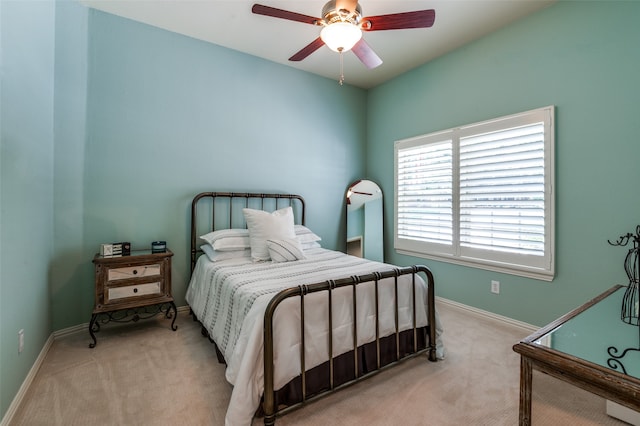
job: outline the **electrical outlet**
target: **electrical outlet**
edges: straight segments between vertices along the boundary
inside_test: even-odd
[[[495,294],[499,294],[500,292],[500,282],[498,281],[492,280],[491,283],[491,292]]]
[[[18,353],[22,353],[22,352],[24,348],[24,330],[22,329],[21,328],[18,332],[19,344],[18,349]]]

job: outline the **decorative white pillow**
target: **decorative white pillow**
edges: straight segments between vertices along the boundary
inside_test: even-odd
[[[231,259],[242,258],[251,259],[251,250],[248,248],[243,250],[227,251],[218,251],[214,250],[212,246],[208,244],[205,244],[200,247],[206,256],[213,262]]]
[[[211,245],[214,250],[219,251],[232,251],[250,249],[250,244],[249,231],[246,229],[222,229],[200,236],[201,239]]]
[[[321,238],[308,228],[302,225],[294,225],[294,229],[297,239],[302,243],[307,243],[312,242],[321,241]]]
[[[296,238],[294,227],[294,218],[291,206],[277,210],[271,213],[259,210],[244,208],[243,211],[249,232],[251,248],[251,255],[254,260],[269,260],[270,257],[266,242],[267,239],[277,239]]]
[[[266,243],[272,262],[286,262],[306,259],[301,247],[301,243],[295,238],[289,238],[285,239],[267,239]]]

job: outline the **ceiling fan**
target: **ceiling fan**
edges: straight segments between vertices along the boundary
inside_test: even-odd
[[[289,58],[290,61],[301,61],[324,45],[341,54],[351,50],[367,68],[372,69],[378,67],[383,62],[362,37],[362,31],[374,31],[431,27],[435,19],[435,11],[431,9],[366,17],[362,17],[362,9],[356,0],[329,0],[322,9],[322,19],[298,13],[258,4],[253,5],[252,12],[256,14],[284,19],[323,27],[320,36]],[[342,84],[344,78],[341,70],[340,84]],[[341,56],[341,69],[342,71],[342,54]]]

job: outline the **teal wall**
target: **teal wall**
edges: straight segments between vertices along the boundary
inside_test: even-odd
[[[366,91],[350,86],[339,86],[335,81],[97,11],[71,1],[0,2],[2,48],[2,119],[0,273],[0,356],[0,417],[4,415],[52,331],[88,323],[93,305],[93,257],[101,243],[128,240],[136,248],[147,248],[152,240],[166,239],[175,255],[173,265],[173,289],[178,305],[183,305],[188,278],[188,222],[190,201],[198,191],[225,190],[301,193],[305,198],[309,211],[306,223],[322,236],[325,248],[344,248],[345,220],[342,196],[348,184],[364,174],[363,148],[366,141]],[[25,352],[17,356],[17,330],[25,328]]]
[[[30,2],[0,1],[0,418],[5,413],[52,331],[48,276],[53,247],[53,209],[54,81],[54,57],[55,3],[48,1]],[[18,354],[18,332],[24,330],[24,351]]]
[[[364,228],[364,241],[363,254],[365,258],[382,262],[384,261],[384,241],[383,230],[384,226],[383,219],[383,198],[377,198],[367,202],[363,205],[364,215],[364,223],[366,224]]]
[[[87,128],[86,122],[88,91],[88,9],[72,1],[57,2],[56,13],[55,115],[54,178],[54,240],[55,248],[51,264],[51,279],[50,288],[54,330],[84,323],[91,306],[87,307],[87,293],[91,286],[91,277],[87,275],[87,261],[95,247],[84,241],[84,175]]]
[[[347,217],[347,231],[346,235],[347,239],[364,236],[364,208],[360,208],[356,210],[348,211],[346,215]]]
[[[344,247],[344,207],[342,196],[348,183],[364,172],[364,160],[361,155],[366,138],[366,91],[350,86],[340,86],[336,82],[234,51],[97,11],[89,11],[89,59],[84,156],[83,169],[83,214],[78,225],[82,229],[83,257],[75,266],[79,272],[66,282],[55,283],[63,291],[52,294],[56,304],[53,327],[57,329],[88,321],[93,302],[92,256],[103,242],[130,241],[133,248],[149,248],[151,240],[166,240],[173,253],[173,292],[179,306],[183,305],[189,274],[189,219],[191,198],[200,191],[221,190],[298,193],[304,196],[308,209],[307,224],[322,237],[325,248]]]
[[[173,262],[173,290],[179,306],[183,304],[189,274],[188,257],[188,223],[190,200],[198,192],[208,190],[251,190],[301,193],[310,207],[307,223],[321,236],[326,247],[341,247],[344,243],[339,236],[344,235],[342,199],[333,195],[343,192],[349,181],[363,173],[365,163],[360,157],[365,139],[365,109],[366,95],[364,91],[243,54],[111,15],[91,10],[88,17],[88,60],[85,129],[76,129],[78,134],[86,133],[84,144],[79,146],[76,138],[59,142],[60,162],[69,160],[60,171],[81,195],[82,204],[74,197],[59,206],[61,223],[70,214],[77,219],[68,236],[60,231],[60,244],[66,244],[74,262],[61,252],[54,263],[54,268],[68,271],[54,283],[52,295],[54,330],[88,321],[93,302],[93,266],[90,260],[102,242],[130,241],[133,248],[147,248],[152,240],[164,239],[175,254]]]
[[[615,284],[627,282],[622,266],[626,249],[608,246],[607,240],[634,230],[640,221],[640,198],[638,194],[640,146],[640,122],[638,118],[640,94],[640,49],[639,2],[562,2],[401,76],[370,91],[368,103],[368,132],[367,165],[368,177],[380,183],[385,195],[385,215],[386,261],[399,264],[425,263],[432,268],[437,282],[436,295],[532,324],[543,325]],[[549,105],[556,105],[556,279],[551,283],[401,255],[393,250],[393,142],[397,140],[532,109]],[[490,293],[490,280],[501,281],[501,294]]]

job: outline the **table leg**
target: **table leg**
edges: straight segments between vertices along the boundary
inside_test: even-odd
[[[519,418],[519,426],[531,426],[531,407],[532,385],[532,364],[530,360],[525,357],[521,357],[520,374],[520,385]]]

